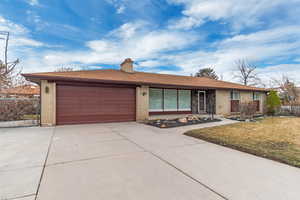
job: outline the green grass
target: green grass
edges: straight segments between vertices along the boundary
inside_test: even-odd
[[[300,118],[292,117],[270,117],[257,122],[244,122],[228,125],[194,130],[186,132],[185,135],[191,136],[197,138],[232,148],[259,156],[271,159],[288,164],[293,166],[300,167]]]

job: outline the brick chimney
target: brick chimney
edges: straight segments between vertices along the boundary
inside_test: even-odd
[[[128,73],[134,73],[133,66],[133,60],[132,62],[131,58],[127,58],[120,64],[121,68],[120,70]]]

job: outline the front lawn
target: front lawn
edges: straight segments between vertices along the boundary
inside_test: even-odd
[[[275,160],[295,166],[300,168],[300,118],[292,117],[270,117],[257,122],[244,122],[228,125],[194,130],[186,132],[185,135],[191,136],[197,138],[221,145],[226,146],[242,151]]]

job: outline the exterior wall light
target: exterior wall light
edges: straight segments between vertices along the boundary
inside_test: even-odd
[[[49,87],[47,85],[45,88],[45,93],[48,94],[49,92]]]

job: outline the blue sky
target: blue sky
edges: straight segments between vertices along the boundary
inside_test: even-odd
[[[236,69],[235,62],[239,59],[245,59],[259,66],[258,72],[266,84],[272,77],[278,77],[285,74],[300,82],[300,23],[299,19],[300,7],[300,0],[249,0],[245,1],[237,0],[139,0],[40,0],[0,0],[0,30],[6,30],[11,32],[9,51],[10,60],[20,58],[21,62],[19,66],[26,72],[53,71],[62,66],[71,66],[77,69],[93,69],[118,68],[120,63],[128,56],[135,61],[135,69],[142,71],[188,75],[195,73],[200,67],[213,67],[224,80],[231,80]],[[0,40],[0,48],[4,42]],[[3,56],[1,51],[0,55],[2,60]]]

